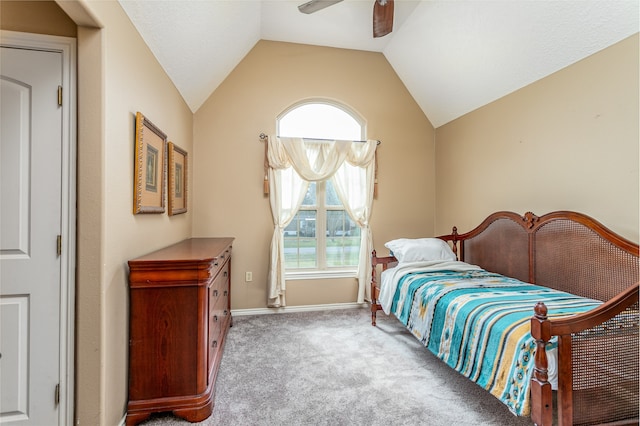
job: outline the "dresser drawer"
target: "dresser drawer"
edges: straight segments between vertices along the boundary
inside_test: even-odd
[[[230,245],[222,250],[219,255],[212,259],[208,269],[208,273],[210,277],[214,277],[218,275],[220,270],[224,267],[224,265],[228,263],[227,260],[230,259],[232,246]]]
[[[229,302],[229,288],[230,284],[229,280],[230,276],[230,262],[226,262],[222,267],[222,268],[211,284],[209,290],[209,315],[219,315],[218,311],[223,311],[228,308]]]
[[[219,347],[221,346],[225,331],[227,330],[230,316],[229,306],[230,266],[230,262],[226,262],[222,265],[221,269],[209,288],[209,321],[208,344],[208,365],[210,370],[219,355]]]
[[[208,344],[208,371],[210,372],[213,365],[218,355],[222,342],[220,338],[221,337],[222,323],[219,319],[218,322],[214,324],[210,323],[210,330]],[[209,378],[207,378],[207,383],[209,382]]]
[[[224,326],[228,316],[229,316],[228,303],[228,290],[221,290],[222,294],[218,296],[210,311],[209,320],[209,341],[217,340],[221,330]]]

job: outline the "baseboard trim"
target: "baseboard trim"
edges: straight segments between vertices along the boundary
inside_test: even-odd
[[[325,311],[343,309],[362,309],[368,307],[368,303],[359,303],[354,302],[350,303],[338,303],[332,304],[310,305],[290,306],[275,308],[260,308],[238,309],[231,310],[232,316],[262,315],[288,313],[320,311]]]

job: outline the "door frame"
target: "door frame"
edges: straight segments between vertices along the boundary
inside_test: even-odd
[[[62,146],[61,231],[62,243],[60,259],[61,263],[60,290],[60,378],[58,421],[60,425],[69,425],[74,423],[75,370],[75,281],[76,259],[76,195],[77,143],[77,43],[76,38],[0,30],[0,46],[58,52],[62,54],[63,67],[62,72]]]

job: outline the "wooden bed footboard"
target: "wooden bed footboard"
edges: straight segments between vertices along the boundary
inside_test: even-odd
[[[528,282],[605,302],[599,307],[585,313],[562,318],[548,319],[546,306],[541,303],[532,308],[531,333],[536,342],[535,368],[531,383],[531,419],[538,425],[552,425],[554,420],[561,426],[576,424],[638,424],[639,412],[640,317],[638,303],[640,272],[640,250],[637,244],[623,238],[586,215],[568,211],[557,211],[539,217],[529,212],[522,216],[511,212],[498,212],[491,215],[470,232],[459,234],[455,226],[451,234],[437,237],[449,242],[459,260],[477,265],[486,270]],[[375,250],[372,255],[371,309],[372,325],[376,325],[376,314],[379,309],[376,265],[382,265],[382,271],[398,263],[394,256],[377,257]],[[548,381],[546,344],[557,335],[558,353],[558,386],[555,408],[552,403],[554,394]]]
[[[639,390],[638,367],[640,359],[639,331],[640,321],[638,306],[639,282],[610,300],[592,311],[560,319],[549,320],[547,316],[547,308],[542,302],[536,305],[531,323],[531,333],[536,342],[535,367],[531,383],[531,418],[534,423],[541,426],[552,425],[554,416],[551,385],[548,381],[546,345],[554,335],[558,338],[558,374],[559,378],[556,404],[558,425],[614,423],[618,425],[639,423]]]

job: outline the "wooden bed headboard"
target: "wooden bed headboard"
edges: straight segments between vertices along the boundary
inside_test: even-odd
[[[437,237],[451,243],[459,260],[480,266],[484,269],[529,282],[599,300],[606,301],[638,281],[640,276],[639,246],[623,238],[590,217],[580,213],[565,211],[557,211],[539,217],[529,211],[524,216],[511,212],[498,212],[488,216],[477,228],[460,235],[454,226],[452,234]],[[588,266],[583,259],[588,259]]]

